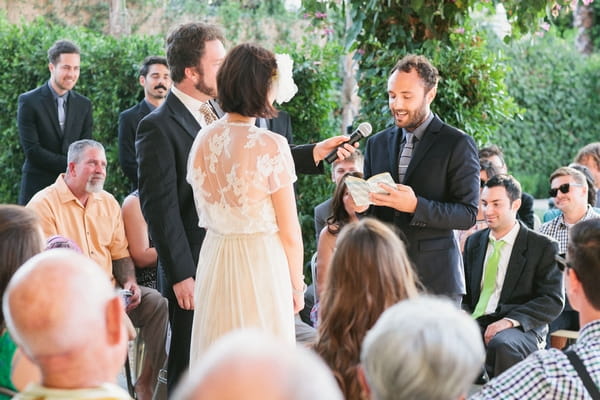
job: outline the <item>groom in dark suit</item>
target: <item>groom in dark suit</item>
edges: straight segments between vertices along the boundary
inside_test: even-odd
[[[217,96],[216,75],[225,54],[223,34],[218,27],[202,23],[189,23],[177,27],[167,38],[167,58],[173,82],[173,86],[164,103],[140,122],[137,133],[136,144],[140,198],[143,213],[159,257],[159,287],[169,301],[169,315],[172,333],[168,364],[168,389],[170,394],[181,375],[187,368],[189,361],[190,343],[194,308],[194,282],[198,258],[205,231],[198,227],[198,220],[191,187],[186,180],[188,154],[198,131],[207,126],[213,118],[220,116],[222,112],[213,99]],[[334,137],[314,145],[294,146],[292,152],[298,173],[318,173],[323,170],[318,163],[332,150],[348,139],[343,137]],[[337,151],[342,157],[348,154],[348,149]]]
[[[388,194],[371,194],[370,199],[375,205],[369,212],[380,220],[393,224],[399,228],[405,237],[409,255],[414,264],[420,280],[429,292],[449,296],[459,305],[465,291],[459,249],[453,233],[454,229],[466,230],[475,224],[479,197],[479,164],[475,141],[463,132],[446,124],[430,111],[430,105],[436,95],[438,79],[438,71],[424,56],[408,55],[400,60],[392,70],[387,89],[390,109],[394,118],[395,126],[386,129],[369,138],[366,145],[364,168],[365,178],[384,172],[389,172],[397,183],[396,187],[382,185]]]
[[[517,220],[517,212],[521,204],[521,186],[512,176],[501,174],[488,179],[482,192],[482,203],[484,215],[489,228],[476,232],[467,238],[464,250],[464,264],[467,292],[463,300],[463,308],[472,314],[480,326],[487,350],[486,369],[490,377],[496,376],[540,348],[548,329],[548,324],[558,316],[564,304],[564,294],[562,288],[562,275],[555,262],[558,249],[557,241],[533,231]]]
[[[50,77],[49,81],[40,87],[20,95],[18,101],[17,121],[21,145],[25,154],[25,160],[22,170],[22,178],[18,202],[22,205],[26,205],[33,195],[45,187],[54,183],[60,173],[65,172],[67,167],[67,151],[70,144],[78,140],[92,138],[92,107],[89,99],[72,90],[77,82],[80,72],[80,50],[75,44],[67,40],[58,40],[48,51]]]

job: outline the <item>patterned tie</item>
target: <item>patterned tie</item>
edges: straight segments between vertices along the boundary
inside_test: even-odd
[[[483,285],[479,299],[475,309],[471,316],[475,319],[485,314],[486,309],[490,298],[495,289],[496,278],[497,274],[501,251],[506,242],[502,240],[494,240],[490,238],[490,241],[493,247],[493,251],[490,257],[489,257],[485,266],[484,273]]]
[[[406,131],[406,139],[405,144],[400,155],[398,171],[399,171],[399,183],[404,183],[404,180],[407,168],[411,160],[413,148],[413,144],[414,134]]]
[[[218,119],[212,108],[207,101],[200,106],[199,110],[203,117],[206,124],[207,126]]]
[[[57,103],[58,119],[61,130],[62,131],[64,131],[65,117],[65,106],[64,108],[65,102],[65,98],[60,96],[58,97],[57,98]]]

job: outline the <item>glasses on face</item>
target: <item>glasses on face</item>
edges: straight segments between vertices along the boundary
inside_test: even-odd
[[[574,269],[571,263],[566,260],[566,258],[560,255],[556,255],[555,258],[558,267],[560,271],[564,271],[566,269]]]
[[[566,183],[561,185],[557,188],[551,188],[548,193],[549,193],[550,197],[556,197],[559,191],[564,194],[568,193],[570,191],[570,187],[572,186],[576,187],[577,186],[582,186],[581,184],[573,183]]]

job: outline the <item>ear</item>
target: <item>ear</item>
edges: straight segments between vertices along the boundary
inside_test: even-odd
[[[429,91],[426,95],[427,103],[430,104],[432,103],[436,96],[437,92],[437,85],[435,86],[429,90]]]
[[[364,372],[364,367],[360,363],[357,367],[357,373],[359,384],[361,388],[363,393],[365,394],[367,399],[371,399],[371,390],[368,384],[365,371]]]
[[[123,305],[119,296],[115,296],[107,302],[106,309],[106,331],[107,339],[110,345],[118,345],[123,341],[125,327],[124,318],[127,318],[124,312]]]
[[[522,201],[521,201],[520,197],[519,199],[514,200],[511,206],[511,209],[516,212],[517,211],[518,211],[521,206]]]
[[[565,291],[568,299],[573,308],[577,311],[579,311],[581,307],[579,305],[581,299],[585,297],[583,292],[583,288],[578,276],[574,271],[571,270],[564,273],[565,285]]]
[[[140,75],[139,78],[139,82],[142,87],[145,85],[146,78],[144,77],[146,76]]]
[[[48,66],[49,71],[52,73],[54,72],[55,66],[51,63],[49,63]]]
[[[67,171],[69,176],[73,177],[76,176],[75,169],[75,162],[69,162],[68,165]]]
[[[196,77],[198,74],[195,67],[186,67],[184,70],[184,76],[194,82],[196,82]]]

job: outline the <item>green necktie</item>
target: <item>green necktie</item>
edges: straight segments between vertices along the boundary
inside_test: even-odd
[[[472,313],[472,317],[476,319],[484,314],[491,296],[495,289],[495,284],[501,252],[502,247],[507,243],[502,240],[495,240],[490,238],[490,241],[493,247],[493,251],[490,257],[489,257],[485,266],[483,284],[480,296],[474,312]]]

